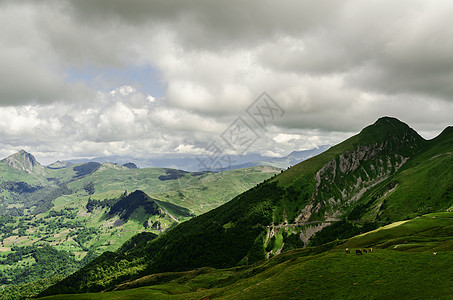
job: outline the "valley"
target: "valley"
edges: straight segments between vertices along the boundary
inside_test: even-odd
[[[275,174],[279,170],[271,167],[255,167],[246,169],[226,171],[221,173],[201,172],[193,173],[171,169],[151,168],[139,169],[111,163],[87,163],[72,165],[63,165],[53,164],[48,167],[41,166],[31,154],[21,151],[0,162],[2,185],[0,211],[0,282],[4,288],[13,284],[26,283],[47,277],[67,275],[83,266],[88,262],[105,251],[114,251],[134,235],[141,232],[159,234],[179,223],[217,207],[242,192]]]

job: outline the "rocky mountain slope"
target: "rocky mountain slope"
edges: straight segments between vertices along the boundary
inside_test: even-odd
[[[1,161],[6,163],[13,168],[17,169],[17,170],[25,172],[29,174],[37,174],[44,175],[45,171],[44,167],[38,162],[34,156],[24,150],[20,150],[20,151],[14,154],[9,156]]]

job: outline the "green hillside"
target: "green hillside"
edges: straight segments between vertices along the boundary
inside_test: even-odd
[[[346,238],[392,222],[406,219],[431,211],[441,211],[451,207],[450,192],[453,184],[452,177],[451,151],[452,147],[451,129],[447,129],[436,139],[426,141],[407,125],[393,118],[384,117],[364,129],[357,135],[319,155],[301,163],[236,197],[231,201],[209,212],[178,225],[144,246],[108,254],[104,259],[111,262],[112,267],[99,273],[95,261],[47,290],[46,294],[98,291],[110,288],[122,282],[155,273],[173,271],[185,271],[202,267],[224,268],[251,264],[295,248],[335,240],[339,232]],[[118,260],[123,263],[114,265]]]
[[[438,213],[428,215],[408,221],[397,222],[360,236],[318,247],[292,250],[265,261],[261,261],[253,265],[225,269],[203,268],[190,271],[165,273],[150,275],[116,286],[109,292],[89,294],[65,295],[63,299],[123,299],[142,298],[165,299],[216,299],[327,299],[361,299],[365,298],[378,299],[400,298],[404,299],[449,298],[453,293],[453,283],[451,279],[453,252],[453,213]],[[354,250],[358,248],[362,249],[372,247],[374,251],[356,255]],[[61,296],[43,298],[60,300]],[[352,249],[351,253],[344,252],[346,247]]]
[[[449,299],[453,293],[452,283],[449,276],[453,270],[449,262],[453,257],[451,252],[435,257],[429,253],[404,253],[386,250],[379,250],[370,255],[359,257],[352,255],[347,256],[339,250],[312,256],[299,256],[297,251],[278,258],[285,261],[275,266],[267,265],[260,265],[242,272],[231,270],[207,270],[201,269],[197,272],[178,274],[173,281],[127,290],[113,292],[70,295],[49,297],[42,299],[205,299],[251,299],[392,299]],[[227,281],[234,281],[231,285],[224,286]],[[242,279],[234,282],[238,277]]]

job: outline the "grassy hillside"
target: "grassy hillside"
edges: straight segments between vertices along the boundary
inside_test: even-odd
[[[48,297],[42,299],[202,299],[206,297],[210,299],[361,299],[367,298],[376,299],[448,299],[453,293],[452,282],[449,276],[453,270],[449,260],[453,259],[453,254],[449,252],[435,257],[429,253],[408,253],[385,250],[377,250],[373,254],[360,257],[345,254],[340,250],[336,250],[314,256],[299,256],[297,251],[287,254],[287,261],[274,266],[262,265],[239,272],[232,270],[201,270],[197,272],[178,274],[174,280],[155,285],[114,292],[71,295]],[[224,282],[233,281],[238,277],[242,279],[226,287]]]
[[[305,299],[337,299],[341,298],[356,299],[370,298],[375,299],[393,298],[418,299],[451,297],[453,290],[451,275],[453,268],[450,262],[453,257],[453,213],[438,213],[428,215],[408,221],[394,223],[363,235],[319,247],[293,250],[253,265],[226,269],[202,268],[190,271],[155,274],[146,276],[133,281],[117,285],[112,292],[89,294],[65,295],[63,299],[122,299],[141,298],[172,299],[200,299],[205,297],[227,299],[286,299],[290,298]],[[356,255],[353,249],[373,247],[373,252],[362,255]],[[344,251],[347,246],[353,251],[349,254]],[[60,299],[59,295],[44,299]]]

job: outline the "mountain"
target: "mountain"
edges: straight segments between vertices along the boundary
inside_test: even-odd
[[[136,169],[138,168],[136,164],[129,162],[124,164],[123,165],[123,166],[128,168],[131,169]]]
[[[21,216],[25,214],[31,214],[33,215],[45,212],[53,206],[52,202],[57,198],[72,193],[67,187],[67,184],[76,180],[84,177],[95,171],[100,164],[96,163],[89,163],[60,167],[56,164],[54,168],[47,168],[38,163],[33,155],[22,150],[17,153],[10,156],[0,161],[0,215],[8,215]]]
[[[4,159],[0,160],[0,182],[3,181],[17,182],[22,181],[36,186],[40,185],[44,185],[47,183],[46,176],[46,168],[41,165],[36,159],[33,155],[21,149],[20,151],[7,157]],[[3,195],[7,197],[9,195]]]
[[[165,202],[159,202],[152,198],[142,191],[137,190],[132,193],[128,195],[123,195],[116,203],[112,205],[108,213],[110,216],[117,215],[123,220],[127,221],[136,210],[142,208],[144,212],[147,217],[152,216],[164,216],[168,212],[165,208],[169,203],[165,206]],[[175,205],[174,208],[179,208],[179,211],[184,211],[185,209],[185,214],[182,214],[183,216],[188,217],[193,216],[187,208],[179,207]],[[178,218],[181,215],[181,214],[178,214]]]
[[[317,155],[329,149],[331,147],[328,145],[323,145],[316,148],[308,150],[296,151],[291,152],[290,154],[285,157],[281,158],[275,158],[274,161],[279,162],[283,162],[288,161],[290,166],[294,165],[305,160]]]
[[[185,271],[202,267],[223,268],[251,264],[292,249],[310,245],[322,244],[339,237],[344,238],[374,229],[390,222],[413,218],[428,212],[443,211],[453,206],[453,158],[451,150],[453,146],[452,131],[449,127],[435,139],[426,141],[406,124],[394,118],[384,117],[364,129],[358,134],[320,154],[294,166],[236,197],[222,206],[181,224],[140,247],[104,254],[99,258],[111,267],[102,271],[102,276],[97,270],[100,266],[95,261],[47,290],[42,294],[73,293],[105,290],[125,281],[160,272]]]
[[[203,171],[210,171],[219,172],[229,170],[254,167],[264,165],[284,169],[323,152],[329,148],[326,144],[314,149],[299,151],[292,151],[289,155],[281,157],[270,157],[252,153],[243,155],[230,155],[231,165],[208,170],[200,161],[203,157],[199,155],[187,155],[183,157],[180,155],[169,155],[147,158],[140,158],[125,156],[116,156],[98,157],[90,159],[74,159],[65,162],[71,164],[77,164],[91,162],[104,163],[109,162],[113,162],[125,165],[132,163],[137,166],[143,167],[173,168],[192,172]]]
[[[327,150],[331,146],[325,145],[316,148],[308,150],[296,151],[291,152],[289,155],[282,157],[265,157],[263,156],[256,160],[252,160],[241,164],[234,164],[226,168],[217,169],[214,171],[223,171],[227,170],[245,168],[264,165],[276,167],[281,169],[285,169],[296,164],[319,154]]]
[[[34,173],[44,174],[44,167],[36,160],[34,156],[24,150],[20,150],[20,151],[14,154],[9,156],[0,162],[4,162],[11,166],[12,168],[29,173],[29,174]]]

